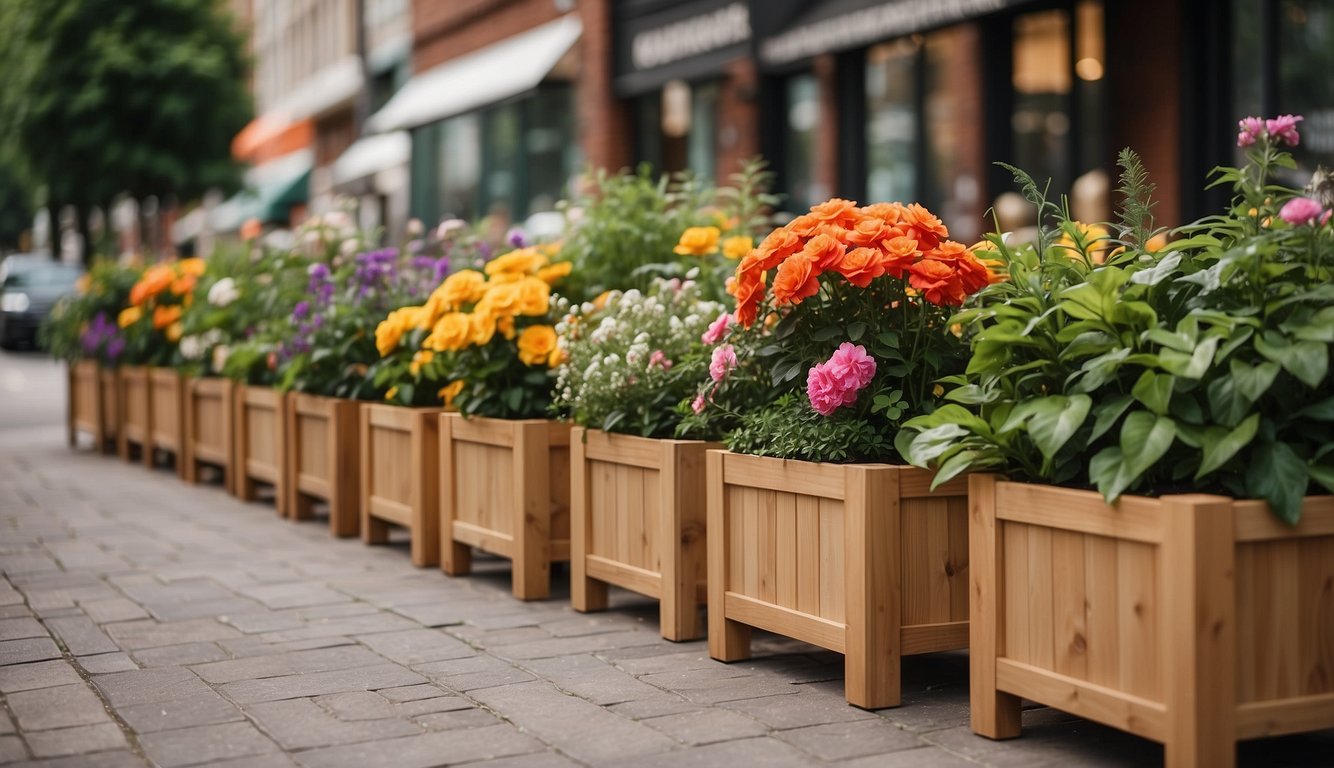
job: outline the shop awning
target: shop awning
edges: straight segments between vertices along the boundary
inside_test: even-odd
[[[232,157],[253,164],[259,164],[312,145],[314,136],[313,123],[308,119],[294,120],[287,112],[272,110],[255,118],[236,135],[232,142]]]
[[[396,131],[389,133],[366,136],[359,139],[334,161],[331,167],[331,179],[335,187],[353,182],[394,167],[405,165],[409,162],[411,151],[411,140],[407,131]]]
[[[313,153],[309,150],[300,150],[251,169],[246,175],[246,189],[214,208],[210,220],[213,231],[229,232],[238,230],[244,222],[252,218],[265,222],[287,222],[290,206],[307,201],[310,172],[313,165]]]
[[[614,50],[615,88],[617,95],[625,97],[638,95],[659,89],[672,80],[692,80],[720,76],[728,62],[747,55],[752,33],[750,7],[744,0],[689,0],[680,2],[651,4],[645,3],[618,8]],[[772,9],[766,4],[763,12],[772,13]]]
[[[779,32],[760,41],[758,48],[760,62],[767,66],[779,66],[807,59],[816,55],[858,48],[876,42],[936,28],[999,11],[1028,0],[829,0],[816,6]]]
[[[367,121],[367,132],[383,132],[417,127],[501,101],[536,88],[578,40],[583,27],[577,16],[571,14],[447,62],[415,76],[378,112]]]

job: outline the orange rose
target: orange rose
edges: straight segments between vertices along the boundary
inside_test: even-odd
[[[849,250],[835,269],[852,284],[860,288],[867,288],[871,281],[885,274],[885,265],[884,252],[877,248],[862,247]]]
[[[917,241],[904,235],[882,242],[881,246],[885,253],[885,272],[897,279],[902,279],[906,270],[921,256]]]
[[[752,253],[746,257],[755,256],[760,265],[759,270],[764,271],[774,268],[790,255],[799,251],[803,245],[802,238],[790,229],[784,228],[779,228],[770,233]]]
[[[861,212],[854,201],[839,198],[835,198],[811,207],[809,215],[822,222],[834,224],[851,229],[861,217]]]
[[[176,322],[180,317],[182,313],[182,308],[178,305],[172,305],[170,306],[158,306],[154,309],[153,316],[153,327],[157,330],[161,330],[166,328]]]
[[[764,283],[758,279],[750,280],[738,279],[732,287],[732,293],[737,299],[736,319],[743,327],[750,328],[756,320],[759,305],[763,297],[764,291]]]
[[[888,225],[892,226],[897,224],[902,220],[905,208],[900,204],[891,202],[883,202],[866,206],[861,209],[862,218],[870,218],[881,219]]]
[[[192,293],[196,284],[198,278],[192,274],[184,274],[173,281],[171,285],[171,292],[176,295],[180,296]]]
[[[868,217],[859,221],[852,230],[847,231],[846,242],[852,247],[875,247],[882,241],[901,235],[901,231],[891,226],[883,219]]]
[[[174,271],[170,266],[163,264],[158,264],[146,270],[132,288],[129,299],[132,305],[139,305],[169,288],[175,277]]]
[[[796,256],[811,260],[815,267],[817,275],[833,268],[841,262],[846,251],[846,247],[843,242],[827,234],[818,234],[807,242],[803,249]]]
[[[986,266],[982,263],[962,244],[954,241],[946,241],[931,253],[927,254],[927,258],[952,262],[959,273],[961,282],[965,291],[969,294],[975,293],[992,282]]]
[[[948,237],[948,231],[941,220],[920,204],[913,203],[906,208],[903,214],[903,220],[907,227],[907,235],[918,240],[924,250],[934,249],[941,241]]]
[[[799,304],[802,300],[816,294],[819,289],[818,277],[819,271],[814,260],[802,253],[790,257],[779,266],[773,284],[773,292],[777,304]]]
[[[810,214],[804,214],[794,218],[785,225],[785,229],[800,237],[809,237],[814,235],[821,224],[827,223]]]

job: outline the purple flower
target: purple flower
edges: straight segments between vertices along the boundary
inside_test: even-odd
[[[310,315],[310,305],[308,301],[302,300],[296,304],[292,312],[292,320],[302,320],[306,318]]]
[[[517,226],[510,229],[506,236],[507,242],[515,248],[523,248],[526,244],[526,236],[523,230]]]
[[[106,356],[109,362],[114,363],[121,355],[125,349],[126,343],[123,337],[116,335],[107,343],[106,350]]]

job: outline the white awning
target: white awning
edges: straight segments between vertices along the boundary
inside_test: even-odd
[[[331,179],[335,186],[358,180],[393,167],[408,164],[411,152],[411,140],[407,131],[396,131],[389,133],[365,136],[359,139],[334,161],[331,167]]]
[[[415,76],[379,111],[367,121],[367,132],[381,132],[412,128],[476,109],[500,101],[536,88],[578,40],[582,30],[581,22],[574,13],[447,62]]]

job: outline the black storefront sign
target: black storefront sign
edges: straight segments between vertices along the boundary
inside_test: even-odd
[[[1021,4],[1027,0],[831,0],[817,6],[778,33],[762,39],[757,49],[760,63],[767,67],[778,67],[808,59],[816,55],[859,48],[883,40],[941,27],[996,12]]]
[[[675,2],[659,0],[628,0],[614,4],[615,46],[615,89],[619,96],[632,96],[658,89],[670,80],[689,80],[718,74],[729,60],[748,54],[751,35],[749,8],[746,0],[694,0],[690,2]]]

